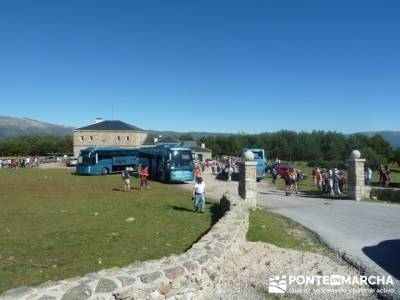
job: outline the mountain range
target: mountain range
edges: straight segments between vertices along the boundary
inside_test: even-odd
[[[52,124],[28,118],[19,118],[4,116],[0,116],[0,139],[13,138],[13,137],[35,135],[48,135],[59,136],[72,135],[73,127]],[[173,136],[177,136],[185,134],[191,135],[195,139],[205,136],[214,136],[229,135],[232,133],[193,132],[186,132],[166,131],[148,130],[149,133],[154,135]],[[374,132],[360,132],[370,137],[376,134],[382,135],[394,148],[400,147],[400,131],[376,131]]]
[[[63,136],[67,135],[71,135],[73,128],[64,126],[47,123],[28,118],[19,118],[3,116],[0,116],[0,139],[12,138],[20,136],[41,135]]]

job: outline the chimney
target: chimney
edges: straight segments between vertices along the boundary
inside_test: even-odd
[[[102,121],[106,121],[102,118],[98,117],[96,119],[96,124],[99,123],[104,122]]]
[[[201,148],[205,148],[205,143],[201,143]]]

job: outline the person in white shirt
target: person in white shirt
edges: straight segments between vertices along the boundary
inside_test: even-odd
[[[369,186],[371,185],[372,175],[373,172],[372,171],[370,168],[371,167],[367,167],[366,171],[365,172],[365,184]]]
[[[199,212],[204,213],[205,201],[205,184],[202,178],[203,177],[196,177],[196,181],[193,188],[193,192],[194,206],[195,212]]]

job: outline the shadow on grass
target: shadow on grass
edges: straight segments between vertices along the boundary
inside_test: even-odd
[[[196,243],[206,234],[212,229],[213,225],[215,225],[220,219],[224,214],[224,212],[222,208],[222,205],[218,203],[214,203],[206,202],[206,204],[212,204],[207,208],[206,208],[211,215],[211,218],[210,227],[201,234],[199,236],[188,248],[183,251],[185,252],[188,250]],[[190,212],[195,215],[199,214],[194,211],[194,210],[189,209],[186,207],[179,206],[173,205],[167,205],[166,208],[168,209],[172,209],[177,210],[183,212]],[[222,198],[221,201],[225,201]]]
[[[210,225],[211,227],[218,222],[218,221],[224,214],[224,213],[221,208],[221,205],[217,203],[207,202],[205,203],[208,204],[212,204],[208,207],[208,211],[211,215],[211,223]],[[173,208],[172,209],[184,212],[189,212],[194,214],[198,214],[194,210],[194,208],[192,209],[185,207],[173,205],[167,205],[166,207],[169,209]]]
[[[123,192],[125,192],[124,188],[113,188],[112,191]],[[130,190],[140,190],[140,188],[138,187],[133,187],[131,186]]]

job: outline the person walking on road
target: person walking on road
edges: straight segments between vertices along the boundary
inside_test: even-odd
[[[205,203],[205,190],[206,186],[204,181],[203,181],[202,177],[197,177],[193,188],[193,192],[194,208],[195,212],[199,212],[204,213]]]
[[[234,170],[231,164],[229,164],[228,167],[228,181],[231,181],[232,180],[232,176],[234,172]]]
[[[202,176],[202,172],[199,163],[196,167],[195,172],[195,179],[197,179],[197,178]]]
[[[275,184],[277,177],[278,173],[277,175],[277,171],[276,167],[273,167],[271,171],[272,177],[272,183]]]
[[[290,169],[287,169],[282,176],[285,182],[285,192],[286,196],[288,196],[292,194],[291,186],[292,188],[291,180],[291,176]]]

